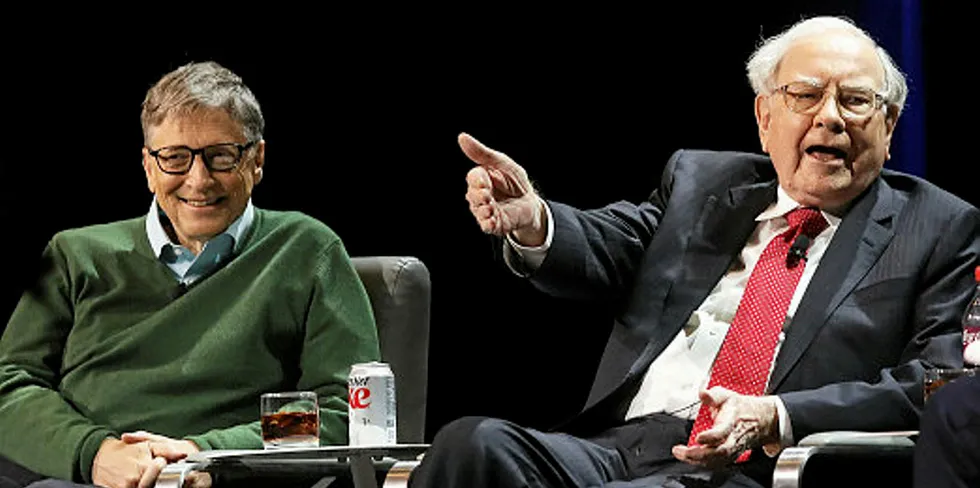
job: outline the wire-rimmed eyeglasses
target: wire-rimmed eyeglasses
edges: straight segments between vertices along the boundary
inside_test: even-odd
[[[827,87],[804,81],[798,81],[789,83],[778,88],[774,91],[781,93],[788,108],[795,112],[809,115],[815,113],[822,107],[828,91]],[[884,96],[869,88],[859,87],[846,87],[838,86],[836,93],[836,103],[842,115],[852,118],[860,119],[869,115],[884,104],[885,100]]]

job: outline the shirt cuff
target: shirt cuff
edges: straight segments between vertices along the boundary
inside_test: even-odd
[[[792,446],[794,442],[790,418],[784,404],[778,396],[773,396],[776,406],[779,425],[779,441],[764,445],[762,450],[770,457],[776,457],[782,450],[785,446]]]
[[[543,262],[551,245],[554,234],[554,220],[549,205],[544,203],[547,219],[547,232],[545,240],[540,246],[524,246],[519,243],[508,233],[505,240],[503,256],[505,262],[512,272],[520,276],[525,277],[535,270],[539,268]]]

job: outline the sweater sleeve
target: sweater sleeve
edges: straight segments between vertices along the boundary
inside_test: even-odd
[[[317,392],[320,410],[320,445],[343,444],[347,443],[347,378],[351,364],[380,360],[380,356],[376,325],[368,296],[342,243],[336,240],[320,250],[315,265],[311,267],[311,280],[310,295],[294,299],[306,301],[306,317],[301,331],[303,344],[299,359],[300,375],[296,386],[296,390],[309,390]],[[204,449],[218,449],[252,447],[262,447],[259,421],[223,429],[213,430],[203,434],[186,437]]]
[[[102,442],[107,436],[117,434],[106,426],[97,425],[76,408],[59,390],[63,350],[73,324],[73,312],[70,275],[65,257],[56,235],[43,252],[40,279],[26,290],[15,309],[0,344],[0,454],[40,474],[61,479],[89,482],[92,462]]]

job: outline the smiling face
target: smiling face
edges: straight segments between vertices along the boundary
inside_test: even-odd
[[[880,108],[863,117],[855,117],[842,113],[836,101],[840,88],[868,88],[881,93],[884,83],[884,71],[873,45],[866,40],[844,31],[833,31],[799,39],[787,50],[774,77],[774,88],[801,81],[825,87],[828,93],[812,113],[805,114],[791,111],[781,92],[759,95],[754,103],[762,149],[770,155],[781,187],[798,203],[831,211],[843,209],[875,180],[889,154],[889,146],[896,119]]]
[[[168,174],[161,171],[155,158],[148,151],[168,146],[185,146],[195,149],[210,145],[224,143],[246,143],[241,127],[222,109],[198,109],[191,112],[168,116],[159,124],[149,129],[147,138],[149,149],[143,148],[143,164],[148,186],[172,224],[172,229],[167,229],[173,239],[198,254],[207,241],[224,231],[241,215],[246,207],[253,188],[262,178],[265,142],[261,141],[245,152],[236,168],[225,172],[209,171],[200,156],[196,155],[188,172],[181,175]]]

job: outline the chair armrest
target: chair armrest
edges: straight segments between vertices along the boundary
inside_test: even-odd
[[[823,446],[834,447],[914,447],[919,431],[864,432],[860,431],[831,431],[813,434],[804,438],[798,443],[798,447],[819,447]]]
[[[804,472],[808,462],[818,455],[842,456],[859,462],[863,459],[880,458],[899,460],[910,458],[914,450],[918,431],[872,432],[842,431],[834,431],[814,434],[802,439],[797,446],[784,449],[779,455],[773,477],[773,488],[797,488],[801,486]]]

